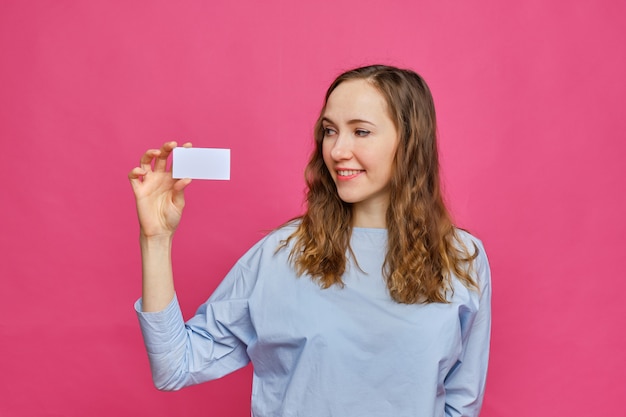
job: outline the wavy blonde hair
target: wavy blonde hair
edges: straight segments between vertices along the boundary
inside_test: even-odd
[[[435,108],[430,90],[422,78],[413,71],[380,65],[374,65],[355,69],[341,74],[331,85],[326,93],[324,105],[315,127],[315,147],[305,171],[307,190],[307,211],[299,220],[296,231],[283,242],[281,248],[285,248],[293,241],[290,259],[299,275],[308,274],[324,288],[343,284],[342,278],[349,255],[355,259],[349,244],[352,228],[352,215],[351,204],[343,202],[338,195],[335,184],[323,160],[322,147],[324,133],[321,121],[329,96],[341,82],[358,79],[370,82],[386,99],[391,117],[400,136],[400,142],[394,160],[394,166],[390,187],[390,202],[386,215],[388,234],[387,251],[382,273],[386,280],[390,296],[398,303],[413,304],[417,303],[448,302],[448,295],[452,291],[451,278],[453,273],[467,288],[478,289],[472,274],[472,262],[478,254],[477,246],[471,254],[458,236],[445,205],[441,194],[437,145]]]

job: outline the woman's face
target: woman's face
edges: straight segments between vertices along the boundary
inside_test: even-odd
[[[324,132],[322,147],[323,159],[336,185],[339,196],[345,202],[353,204],[353,210],[365,210],[385,213],[389,202],[389,186],[393,171],[393,163],[399,141],[399,135],[395,126],[389,115],[385,98],[367,80],[349,80],[338,85],[328,98],[322,120]]]

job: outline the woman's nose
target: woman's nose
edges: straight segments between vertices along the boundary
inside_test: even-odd
[[[331,151],[331,157],[335,160],[341,160],[350,159],[352,156],[352,148],[349,139],[341,136],[339,136],[336,141]]]

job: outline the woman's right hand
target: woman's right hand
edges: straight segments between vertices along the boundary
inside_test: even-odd
[[[171,169],[167,165],[168,158],[173,149],[177,146],[177,142],[167,142],[159,149],[148,150],[141,158],[139,167],[133,168],[128,175],[135,197],[142,238],[147,238],[172,236],[180,221],[185,203],[184,196],[184,188],[191,183],[191,179],[173,179]],[[183,147],[191,147],[191,143],[185,143]]]

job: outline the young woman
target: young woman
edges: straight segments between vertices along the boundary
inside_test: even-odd
[[[237,263],[192,319],[184,323],[175,295],[170,258],[172,239],[184,206],[183,190],[191,180],[173,180],[166,161],[176,142],[166,143],[160,150],[149,150],[129,175],[136,198],[141,231],[140,236],[143,265],[143,297],[135,304],[153,372],[154,383],[159,389],[172,390],[218,378],[253,362],[252,415],[257,417],[324,416],[357,417],[478,416],[482,402],[488,359],[490,327],[490,271],[481,242],[453,225],[441,197],[437,149],[435,111],[430,91],[421,77],[412,71],[385,66],[370,66],[343,73],[331,85],[315,129],[316,148],[306,168],[307,213],[272,232],[249,250]]]

